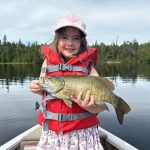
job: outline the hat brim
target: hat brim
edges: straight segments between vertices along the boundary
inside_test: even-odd
[[[85,35],[83,36],[87,36],[87,34],[80,28],[76,26],[70,25],[64,25],[66,26],[59,27],[54,30],[56,32],[61,29],[67,27],[73,27],[78,29]]]

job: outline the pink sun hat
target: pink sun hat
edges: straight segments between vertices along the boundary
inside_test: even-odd
[[[76,15],[72,13],[68,15],[59,19],[57,23],[55,28],[55,32],[64,27],[70,27],[68,26],[73,27],[74,27],[80,30],[81,32],[82,30],[82,32],[86,37],[87,35],[85,31],[86,27],[86,26],[84,22],[83,22],[81,18]]]

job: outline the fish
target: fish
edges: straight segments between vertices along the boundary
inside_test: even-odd
[[[123,123],[124,115],[131,111],[130,107],[125,100],[114,93],[115,86],[114,85],[110,80],[104,77],[100,76],[79,75],[78,75],[69,75],[65,76],[52,76],[40,77],[39,80],[39,85],[47,92],[52,96],[63,100],[67,106],[71,108],[72,106],[73,100],[72,102],[71,97],[77,98],[77,97],[81,91],[83,92],[82,99],[84,99],[86,94],[89,89],[94,98],[94,104],[103,109],[108,111],[109,110],[107,104],[108,103],[110,103],[114,108],[116,112],[117,118],[120,124],[122,125]]]

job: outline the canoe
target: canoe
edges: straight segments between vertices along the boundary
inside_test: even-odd
[[[33,127],[24,132],[6,143],[0,147],[0,150],[35,150],[37,144],[39,140],[41,132],[41,127],[38,125],[37,125]],[[98,127],[100,134],[100,139],[103,146],[105,150],[138,150],[138,149],[128,143],[111,133],[100,127]]]

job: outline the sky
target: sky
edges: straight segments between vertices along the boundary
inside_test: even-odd
[[[125,41],[131,41],[136,40],[140,43],[150,42],[150,0],[0,0],[0,39],[2,40],[4,35],[8,36],[7,37],[7,41],[14,42],[18,42],[20,38],[23,43],[33,42],[37,41],[39,43],[46,43],[52,40],[54,36],[54,29],[58,19],[67,15],[70,13],[74,13],[81,17],[86,24],[87,40],[89,44],[94,44],[95,42],[109,44],[116,42],[119,44],[123,43]]]

